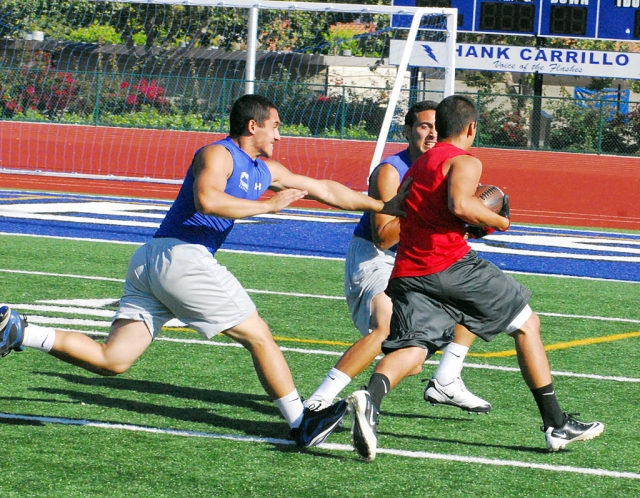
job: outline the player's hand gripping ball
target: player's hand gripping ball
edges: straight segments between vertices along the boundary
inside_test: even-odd
[[[502,192],[498,187],[491,185],[484,185],[480,184],[475,192],[475,196],[483,202],[483,204],[494,212],[506,218],[510,218],[510,214],[509,197]],[[494,229],[489,227],[469,226],[467,227],[467,231],[469,238],[478,239],[494,232]]]

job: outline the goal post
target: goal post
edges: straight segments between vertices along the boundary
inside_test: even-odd
[[[444,15],[446,20],[444,25],[445,29],[440,28],[444,34],[445,52],[443,75],[443,97],[448,97],[454,93],[455,75],[455,47],[457,28],[457,9],[441,9],[419,8],[414,14],[398,67],[396,79],[390,97],[370,167],[370,173],[379,164],[382,156],[401,91],[403,86],[404,76],[408,68],[412,52],[420,29],[425,29],[423,22],[425,16],[433,16],[437,17]]]

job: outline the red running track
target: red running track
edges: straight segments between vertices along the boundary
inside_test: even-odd
[[[497,185],[511,196],[513,222],[555,225],[640,230],[640,157],[603,156],[552,152],[477,148],[472,151],[484,164],[483,182]],[[214,133],[132,129],[32,123],[0,122],[0,168],[48,172],[181,179],[195,150],[224,136]],[[276,145],[275,158],[295,172],[319,178],[330,178],[362,191],[366,189],[366,180],[375,143],[360,141],[286,137]],[[39,190],[168,199],[175,198],[179,185],[148,182],[88,179],[17,174],[0,174],[0,188]],[[401,149],[403,144],[390,144],[385,151],[385,156]],[[296,205],[319,207],[317,203],[304,201]]]

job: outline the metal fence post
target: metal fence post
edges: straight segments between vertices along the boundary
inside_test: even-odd
[[[219,132],[223,134],[224,128],[224,123],[226,111],[225,103],[227,99],[227,78],[222,79],[221,97],[219,100],[219,106],[221,102],[220,125]]]
[[[481,127],[480,119],[479,118],[476,124],[476,134],[474,146],[478,147],[479,146],[481,145],[480,135]],[[476,97],[477,101],[477,102],[476,106],[478,111],[479,117],[482,113],[481,106],[481,92],[478,92]]]
[[[600,96],[599,115],[598,135],[597,148],[597,153],[600,154],[602,153],[603,126],[603,99],[602,95]]]
[[[98,81],[96,87],[96,103],[95,103],[93,116],[95,125],[99,125],[100,105],[100,98],[102,83],[102,76],[103,74],[101,70],[97,75]]]
[[[345,106],[345,98],[346,100],[345,92],[346,88],[342,86],[342,97],[340,107],[340,112],[341,116],[340,123],[340,138],[343,139],[345,134],[346,115]]]

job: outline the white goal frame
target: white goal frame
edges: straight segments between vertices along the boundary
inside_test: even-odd
[[[457,38],[458,10],[453,8],[408,7],[352,4],[305,2],[238,0],[120,0],[125,3],[166,4],[247,8],[249,12],[245,94],[254,93],[256,53],[258,30],[258,13],[259,9],[355,13],[398,15],[413,15],[406,44],[397,70],[397,74],[387,107],[370,166],[370,172],[378,165],[381,159],[393,118],[394,110],[397,105],[410,58],[420,27],[420,22],[425,15],[442,15],[446,17],[446,60],[444,76],[443,98],[454,94],[455,74],[455,46]],[[99,2],[108,0],[90,0]]]
[[[123,3],[162,4],[169,5],[188,5],[208,7],[233,7],[249,9],[249,15],[246,84],[245,93],[253,93],[255,73],[256,50],[258,34],[258,9],[352,13],[382,14],[393,15],[414,15],[409,32],[407,46],[398,70],[400,75],[408,68],[409,56],[417,35],[421,19],[426,15],[437,14],[446,16],[447,22],[447,57],[450,62],[446,68],[444,90],[445,97],[453,93],[455,74],[455,44],[457,36],[457,8],[441,8],[409,7],[332,3],[271,1],[239,0],[118,0]],[[115,0],[89,0],[96,2],[110,2]]]
[[[243,91],[247,94],[254,93],[256,82],[256,66],[259,29],[258,25],[260,9],[287,12],[302,12],[372,14],[392,16],[396,15],[411,16],[412,20],[407,39],[393,80],[393,87],[388,97],[388,102],[371,163],[372,168],[378,165],[386,144],[400,96],[406,89],[407,72],[412,51],[422,30],[428,29],[420,24],[426,16],[440,16],[437,27],[433,28],[444,39],[446,48],[444,71],[440,73],[444,78],[438,78],[438,89],[446,97],[454,93],[455,69],[455,53],[457,34],[458,10],[451,8],[433,8],[336,3],[241,0],[117,0],[123,4],[146,4],[248,9],[246,59]],[[17,169],[5,169],[0,166],[0,174],[4,173],[96,179],[165,183],[177,183],[181,180],[157,178],[110,175],[61,171],[52,172]],[[88,0],[95,3],[110,3],[116,0]],[[446,20],[446,24],[440,21],[443,16]]]
[[[406,43],[397,72],[379,135],[371,162],[370,172],[378,165],[381,159],[391,125],[395,108],[398,102],[405,74],[409,66],[409,60],[419,31],[421,19],[426,15],[442,15],[446,17],[446,59],[443,98],[454,94],[455,72],[455,47],[457,36],[458,10],[454,8],[440,8],[408,7],[330,3],[298,2],[239,0],[214,1],[210,0],[122,0],[131,3],[148,3],[249,8],[248,47],[246,65],[246,76],[245,93],[249,94],[254,93],[256,50],[258,31],[258,9],[265,9],[353,13],[363,12],[368,14],[409,15],[413,16]]]
[[[395,82],[391,94],[370,167],[370,173],[378,165],[381,159],[393,117],[394,110],[398,102],[405,72],[407,71],[411,54],[414,46],[422,18],[426,15],[436,13],[446,15],[447,25],[446,32],[446,58],[443,97],[448,97],[454,93],[455,73],[455,46],[457,35],[457,9],[446,9],[418,8],[414,13],[406,44],[401,57]]]

